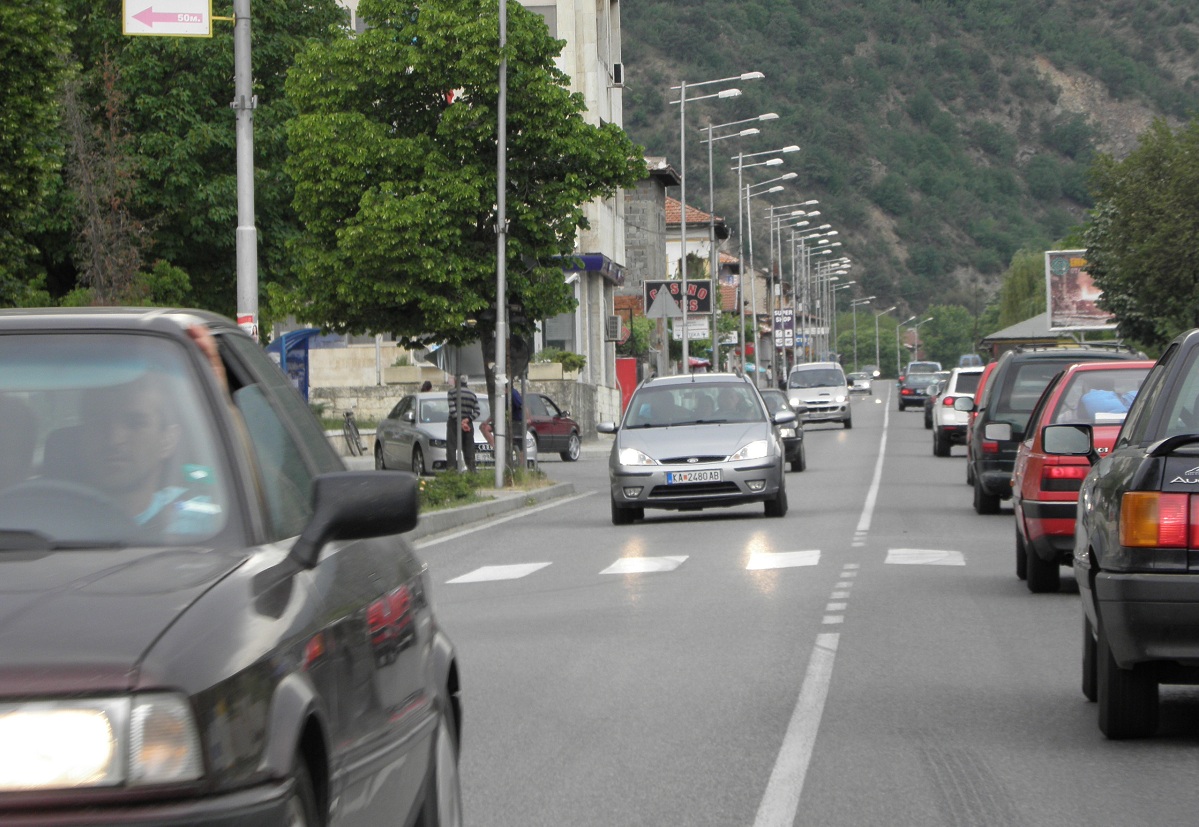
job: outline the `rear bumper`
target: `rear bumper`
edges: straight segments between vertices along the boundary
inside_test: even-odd
[[[1071,564],[1073,557],[1077,502],[1047,502],[1023,500],[1020,505],[1023,518],[1025,542],[1043,561],[1055,561],[1063,565]]]
[[[1199,574],[1168,574],[1099,572],[1095,577],[1093,598],[1100,623],[1105,632],[1117,664],[1125,668],[1137,663],[1155,661],[1175,662],[1187,666],[1199,666]],[[1084,570],[1077,570],[1079,576],[1085,576]]]

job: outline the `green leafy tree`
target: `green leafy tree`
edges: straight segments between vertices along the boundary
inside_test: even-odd
[[[946,370],[956,366],[961,355],[975,352],[975,320],[971,313],[964,307],[957,305],[935,305],[927,309],[927,316],[934,320],[920,327],[920,346],[925,358],[940,362]]]
[[[1004,275],[999,294],[999,322],[1001,329],[1035,316],[1046,311],[1046,294],[1044,251],[1021,250],[1014,255]]]
[[[362,34],[312,46],[299,57],[287,81],[287,98],[298,114],[287,124],[291,156],[287,168],[296,186],[295,207],[307,231],[295,243],[300,273],[295,291],[274,294],[281,307],[339,332],[390,331],[408,345],[433,339],[456,343],[493,340],[495,294],[498,62],[498,8],[479,0],[436,0],[418,5],[397,0],[363,0],[358,10],[368,27]],[[570,309],[574,301],[554,257],[571,254],[577,230],[585,226],[582,205],[632,185],[645,173],[641,152],[614,124],[593,125],[584,120],[584,100],[566,89],[568,79],[554,64],[562,43],[551,38],[541,17],[508,2],[507,294],[522,307],[523,326]]]
[[[56,131],[62,83],[67,73],[65,42],[69,30],[61,3],[0,3],[0,89],[4,89],[0,110],[0,305],[23,304],[32,287],[31,281],[36,272],[36,251],[28,238],[32,228],[42,215],[43,199],[59,171],[61,163],[61,145]]]
[[[1156,120],[1141,137],[1138,147],[1120,162],[1105,154],[1097,157],[1092,176],[1097,206],[1084,233],[1087,249],[1088,269],[1097,287],[1104,291],[1098,304],[1115,315],[1121,334],[1152,349],[1158,349],[1183,330],[1199,326],[1199,188],[1199,118],[1174,132],[1164,120]]]

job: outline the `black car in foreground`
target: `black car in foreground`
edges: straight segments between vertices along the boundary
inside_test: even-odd
[[[347,471],[305,403],[264,349],[228,320],[202,311],[106,309],[0,311],[0,798],[0,824],[212,825],[461,824],[457,757],[461,718],[456,651],[433,618],[424,566],[399,535],[417,525],[417,477],[405,472]]]
[[[1048,455],[1089,455],[1094,464],[1079,493],[1073,560],[1084,616],[1082,687],[1087,699],[1098,702],[1099,728],[1112,739],[1150,736],[1157,730],[1160,683],[1199,683],[1199,329],[1177,337],[1147,375],[1110,452],[1098,455],[1089,424],[1050,425],[1043,432],[1043,445]]]

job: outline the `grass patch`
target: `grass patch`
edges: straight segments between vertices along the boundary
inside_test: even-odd
[[[419,490],[420,507],[422,511],[432,511],[464,505],[489,499],[494,488],[494,470],[489,468],[470,473],[453,470],[441,472],[431,477],[422,477]],[[541,470],[519,469],[514,471],[508,471],[505,477],[504,491],[530,491],[550,485],[550,481]]]

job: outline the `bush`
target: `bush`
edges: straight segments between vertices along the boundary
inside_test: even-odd
[[[550,347],[542,350],[534,357],[534,361],[547,362],[559,362],[565,371],[581,371],[586,364],[586,357],[581,354],[565,351],[558,348]]]
[[[431,510],[449,505],[457,505],[478,500],[477,489],[487,483],[486,472],[478,471],[473,473],[450,470],[431,477],[423,477],[420,482],[419,493],[420,506],[422,510]]]

